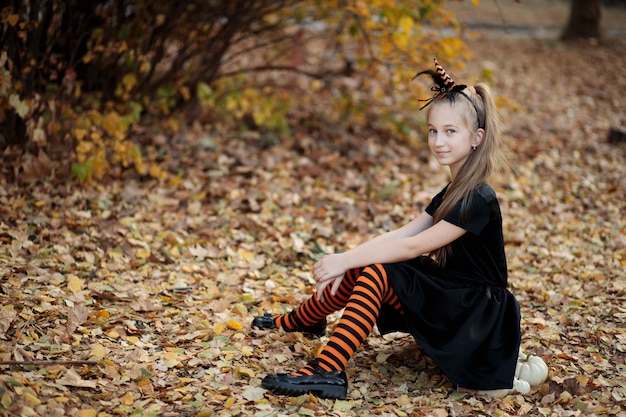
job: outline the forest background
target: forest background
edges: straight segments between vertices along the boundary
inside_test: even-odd
[[[564,42],[559,38],[568,20],[569,2],[544,0],[463,2],[382,0],[365,2],[255,1],[178,2],[163,9],[160,2],[122,0],[115,2],[3,2],[0,89],[2,161],[0,203],[0,416],[78,416],[307,415],[462,416],[468,415],[626,416],[626,219],[626,149],[623,142],[626,53],[626,10],[616,1],[602,5],[602,37]],[[325,342],[293,333],[251,331],[251,318],[266,311],[285,312],[311,294],[311,264],[325,253],[344,250],[382,231],[399,226],[416,214],[447,181],[446,172],[429,157],[420,100],[429,96],[429,84],[410,80],[418,70],[431,68],[434,56],[462,83],[486,82],[493,87],[504,123],[510,169],[493,178],[503,210],[511,289],[522,305],[523,351],[541,356],[550,366],[549,380],[528,394],[492,399],[457,390],[407,335],[371,336],[349,365],[350,391],[346,402],[274,396],[259,387],[262,376],[303,364]]]

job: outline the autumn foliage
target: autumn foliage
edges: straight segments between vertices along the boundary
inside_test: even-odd
[[[433,0],[415,2],[404,0],[352,1],[240,0],[165,2],[151,0],[89,1],[78,0],[37,2],[14,0],[0,10],[0,72],[0,120],[3,126],[2,148],[17,146],[38,158],[20,158],[12,174],[27,180],[33,176],[26,163],[43,164],[48,156],[61,156],[72,163],[71,176],[81,181],[98,180],[107,175],[119,176],[128,169],[140,175],[164,179],[176,173],[164,172],[155,162],[158,154],[168,150],[146,145],[137,126],[150,126],[151,132],[174,137],[191,121],[201,122],[207,131],[218,131],[226,125],[262,132],[270,145],[302,129],[332,136],[337,134],[333,129],[369,132],[384,137],[390,133],[411,139],[415,127],[407,109],[414,109],[420,88],[406,90],[407,80],[436,53],[442,59],[461,54],[462,44],[458,38],[442,36],[437,28],[454,26],[454,19]],[[403,100],[393,100],[397,93],[403,94]]]
[[[300,1],[53,1],[2,1],[0,44],[0,112],[3,150],[0,163],[0,416],[152,417],[263,416],[439,416],[626,416],[626,148],[606,138],[611,127],[624,127],[626,79],[618,71],[626,66],[626,39],[566,45],[544,33],[555,15],[566,16],[566,4],[552,1],[482,2],[477,10],[468,1],[452,5],[492,22],[500,22],[499,5],[514,4],[507,15],[544,35],[536,37],[498,27],[479,31],[448,31],[456,25],[438,3],[427,1]],[[347,366],[350,391],[346,401],[272,395],[259,385],[266,374],[293,370],[309,361],[328,339],[308,338],[299,333],[251,330],[252,317],[268,312],[286,312],[312,294],[312,264],[325,253],[341,251],[414,218],[450,178],[428,153],[422,112],[417,111],[429,85],[409,81],[416,71],[427,67],[435,54],[461,83],[479,80],[492,85],[505,126],[503,139],[512,169],[493,177],[503,213],[510,288],[521,303],[523,352],[542,358],[548,364],[548,379],[530,392],[492,399],[456,388],[409,335],[371,335]],[[225,43],[209,37],[227,29],[226,20],[211,14],[209,5],[276,8],[249,22],[248,30],[231,29]],[[216,52],[221,44],[225,51],[215,72],[205,71],[192,87],[193,71],[213,59],[195,54],[201,47]],[[461,37],[474,56],[462,66]],[[626,10],[610,12],[621,25]],[[332,330],[338,316],[328,318]]]

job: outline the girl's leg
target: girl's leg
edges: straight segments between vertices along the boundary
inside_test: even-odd
[[[346,272],[346,273],[334,297],[331,293],[331,287],[330,285],[325,288],[323,294],[326,301],[320,302],[315,295],[312,296],[299,307],[288,314],[274,316],[273,319],[277,327],[281,327],[287,330],[299,329],[314,325],[322,320],[328,315],[345,307],[353,291],[357,278],[360,274],[360,269],[354,269]]]
[[[314,359],[314,364],[327,372],[344,370],[348,361],[354,354],[358,348],[372,330],[383,304],[390,305],[402,313],[402,309],[399,299],[389,283],[385,270],[381,264],[375,264],[363,269],[357,279],[342,316],[327,344],[319,355]],[[313,364],[309,364],[306,366],[291,375],[312,375],[316,372]]]

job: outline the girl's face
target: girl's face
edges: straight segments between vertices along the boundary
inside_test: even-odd
[[[481,128],[476,131],[471,131],[467,124],[465,114],[467,110],[465,106],[458,102],[453,103],[447,101],[434,104],[429,113],[428,120],[428,143],[431,151],[441,165],[449,166],[453,179],[467,159],[471,152],[473,152],[472,147],[479,145],[482,138]]]

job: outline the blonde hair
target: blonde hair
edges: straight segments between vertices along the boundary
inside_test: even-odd
[[[504,161],[501,151],[501,126],[496,110],[495,103],[489,88],[486,84],[478,84],[471,88],[467,88],[460,92],[434,101],[432,107],[441,103],[460,105],[464,107],[463,117],[468,127],[474,132],[480,128],[484,129],[485,133],[481,142],[470,154],[456,176],[449,185],[443,198],[442,203],[435,213],[433,221],[436,223],[444,218],[460,200],[461,202],[461,218],[465,215],[473,193],[480,185],[486,182],[494,170],[504,165]],[[430,254],[441,266],[445,265],[446,259],[451,253],[450,244],[434,251]]]

